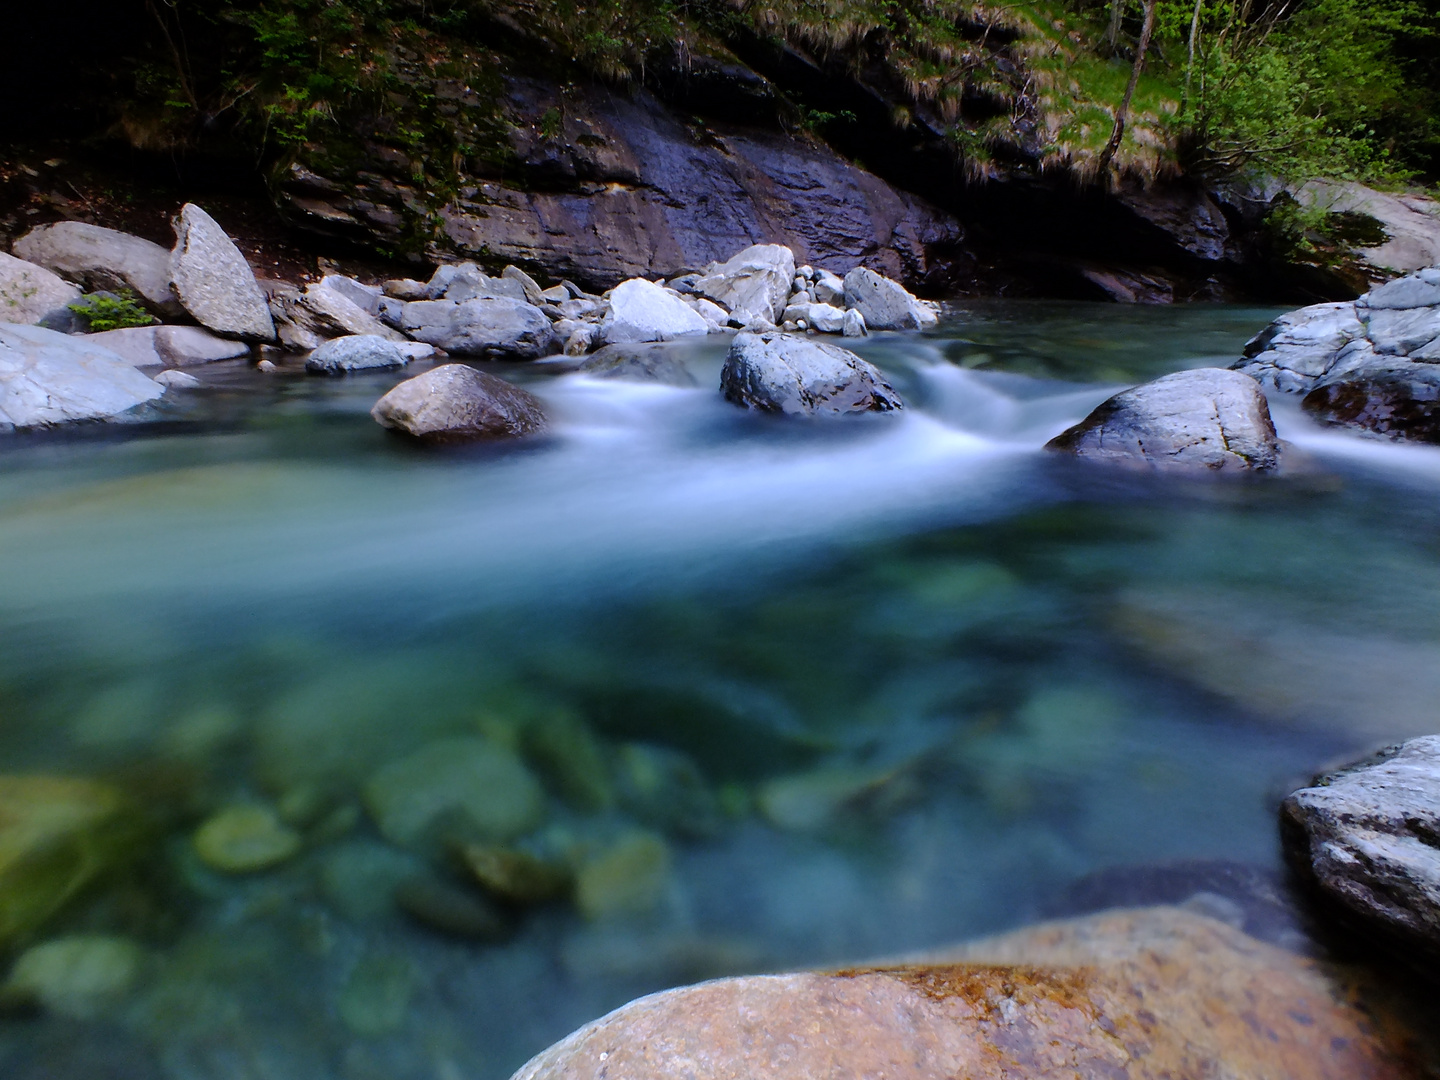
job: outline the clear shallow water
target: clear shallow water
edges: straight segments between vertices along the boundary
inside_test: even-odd
[[[639,993],[699,978],[924,949],[1035,919],[1093,873],[1194,859],[1277,867],[1274,803],[1315,768],[1385,740],[1432,729],[1440,672],[1439,453],[1322,432],[1282,405],[1278,422],[1311,466],[1285,479],[1211,483],[1120,474],[1045,457],[1037,448],[1125,382],[1232,358],[1270,310],[977,305],[928,338],[876,337],[863,346],[914,406],[906,415],[796,425],[739,414],[714,393],[723,346],[686,346],[697,391],[586,380],[543,365],[508,372],[543,396],[557,422],[552,437],[528,446],[420,452],[385,435],[366,413],[394,377],[264,377],[239,366],[200,372],[223,389],[177,399],[150,425],[10,440],[0,456],[0,749],[6,772],[98,777],[120,785],[151,812],[155,836],[131,872],[72,908],[45,932],[121,934],[142,944],[147,959],[130,988],[85,1019],[31,1013],[0,1020],[0,1066],[20,1077],[501,1079],[549,1041]],[[638,914],[586,919],[564,902],[520,914],[500,941],[456,937],[396,906],[396,886],[479,895],[435,836],[402,849],[379,835],[363,794],[377,771],[438,740],[461,735],[513,746],[547,785],[544,818],[520,845],[580,866],[645,831],[654,857],[615,876],[648,882]],[[219,874],[197,860],[190,837],[212,811],[238,802],[280,806],[305,841],[299,856],[261,873]],[[592,755],[555,756],[544,730],[590,731]],[[605,797],[577,797],[574,770],[589,768]]]

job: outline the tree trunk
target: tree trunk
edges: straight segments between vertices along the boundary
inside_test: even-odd
[[[1190,100],[1201,14],[1203,0],[1195,0],[1188,41],[1188,55],[1185,82],[1182,95],[1181,112],[1182,118],[1187,114]]]
[[[1130,107],[1144,64],[1154,27],[1158,0],[1145,0],[1145,18],[1130,77],[1123,99],[1115,115],[1114,128],[1099,160],[1099,166],[1102,173],[1113,159],[1121,144]]]
[[[1106,39],[1109,50],[1112,55],[1118,51],[1120,35],[1125,4],[1125,0],[1111,0],[1110,21]]]

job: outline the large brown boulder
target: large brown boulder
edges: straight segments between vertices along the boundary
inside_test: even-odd
[[[1118,912],[1033,928],[970,946],[922,964],[722,980],[642,998],[583,1028],[530,1061],[513,1080],[807,1080],[872,1077],[888,1080],[1072,1080],[1077,1077],[1140,1080],[1211,1080],[1218,1077],[1324,1080],[1376,1080],[1420,1075],[1336,976],[1317,963],[1247,937],[1222,923],[1173,907]]]

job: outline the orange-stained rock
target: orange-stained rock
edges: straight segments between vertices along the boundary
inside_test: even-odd
[[[1174,907],[1115,912],[1036,927],[902,965],[846,971],[727,979],[644,997],[583,1028],[526,1064],[513,1080],[995,1080],[1089,1080],[1366,1080],[1419,1077],[1399,1034],[1383,1030],[1355,1003],[1338,975],[1309,960],[1248,937],[1224,924]]]

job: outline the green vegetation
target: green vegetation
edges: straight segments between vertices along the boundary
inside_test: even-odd
[[[117,296],[102,294],[90,294],[75,302],[67,305],[69,309],[85,321],[88,331],[94,333],[117,329],[152,325],[155,319],[131,296]]]

